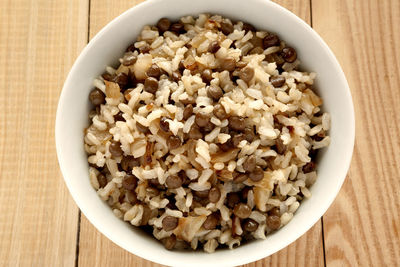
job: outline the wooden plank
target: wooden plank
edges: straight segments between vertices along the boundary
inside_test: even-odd
[[[109,240],[96,230],[84,216],[82,216],[80,238],[79,266],[122,266],[126,265],[135,266],[161,266],[133,255],[120,248]],[[321,224],[319,221],[310,231],[293,244],[270,257],[245,266],[284,266],[288,265],[309,266],[323,266],[322,233]],[[104,26],[112,19],[133,5],[140,2],[140,0],[132,1],[120,1],[111,3],[105,0],[91,0],[90,25],[90,36],[92,37]],[[305,21],[310,22],[310,8],[308,0],[296,1],[284,0],[276,1],[301,17]]]
[[[86,43],[87,31],[88,1],[64,1],[0,1],[0,149],[0,266],[74,266],[75,257],[78,215],[78,210],[67,190],[60,173],[56,156],[54,133],[55,116],[58,99],[64,79],[75,58]]]
[[[258,261],[245,265],[243,266],[250,267],[262,267],[295,266],[324,266],[324,259],[323,252],[321,226],[321,222],[319,221],[305,234],[296,241],[287,247],[272,255],[268,257]]]
[[[310,1],[308,0],[299,0],[295,1],[285,0],[273,0],[273,2],[277,3],[282,6],[289,10],[295,14],[309,24],[311,23],[311,16]]]
[[[91,0],[90,21],[90,38],[94,37],[97,32],[101,30],[105,25],[122,13],[132,7],[144,1],[145,0],[124,0],[118,1],[96,0]]]
[[[400,165],[400,145],[399,128],[400,116],[397,111],[400,103],[400,33],[398,29],[400,22],[400,1],[389,1],[370,0],[362,1],[339,0],[312,1],[314,27],[332,48],[341,63],[349,81],[355,107],[356,119],[356,142],[352,165],[345,184],[335,202],[324,217],[324,226],[327,266],[398,266],[400,259],[400,185],[399,181]]]

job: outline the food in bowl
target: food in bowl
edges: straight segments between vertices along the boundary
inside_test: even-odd
[[[90,113],[91,125],[85,130],[84,145],[88,156],[90,181],[100,197],[110,205],[115,215],[152,233],[156,239],[161,240],[167,249],[202,248],[207,252],[213,252],[219,246],[235,247],[249,239],[265,239],[268,234],[282,227],[289,222],[303,199],[311,196],[309,188],[317,179],[315,157],[318,150],[329,145],[330,115],[321,111],[322,99],[314,92],[312,87],[316,74],[298,70],[300,62],[295,49],[285,44],[276,34],[256,30],[252,25],[214,15],[201,14],[197,18],[187,16],[174,23],[164,17],[154,26],[145,26],[136,42],[129,46],[121,59],[118,68],[107,67],[105,73],[93,82],[95,87],[88,96],[94,108]]]

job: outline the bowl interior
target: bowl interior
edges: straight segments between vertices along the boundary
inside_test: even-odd
[[[354,141],[354,112],[350,92],[344,75],[333,54],[319,36],[304,22],[293,14],[273,2],[262,0],[218,0],[187,1],[183,0],[149,0],[129,10],[110,23],[94,37],[78,58],[68,76],[61,95],[57,112],[56,127],[56,142],[59,162],[66,183],[74,199],[82,211],[97,229],[118,245],[139,256],[158,263],[177,266],[229,266],[247,263],[268,256],[293,242],[317,222],[335,198],[344,180],[350,163]],[[309,200],[303,201],[291,222],[279,231],[268,236],[266,240],[250,242],[234,250],[217,250],[213,255],[202,252],[173,252],[165,250],[161,244],[148,235],[115,217],[109,207],[99,198],[89,183],[87,157],[83,148],[83,130],[89,123],[87,117],[90,107],[88,96],[94,78],[101,74],[107,65],[114,65],[128,45],[133,42],[143,26],[147,24],[155,24],[160,17],[175,19],[185,15],[196,15],[204,12],[212,14],[220,14],[232,19],[249,22],[257,28],[276,32],[280,37],[297,50],[303,69],[317,72],[316,89],[324,101],[324,109],[330,113],[332,118],[332,127],[330,131],[331,145],[321,155],[318,168],[318,179],[311,189],[313,195]]]

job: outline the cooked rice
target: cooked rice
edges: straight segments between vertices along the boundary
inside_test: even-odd
[[[84,143],[88,157],[90,182],[102,200],[107,201],[116,216],[138,227],[151,226],[154,237],[162,241],[167,248],[201,248],[210,253],[223,246],[233,249],[247,240],[268,238],[268,234],[288,224],[304,198],[311,198],[310,186],[317,180],[315,157],[316,151],[329,145],[330,114],[321,112],[322,99],[311,89],[317,74],[298,71],[300,62],[284,42],[278,41],[271,45],[267,43],[274,35],[265,31],[255,31],[242,22],[234,22],[217,15],[200,14],[198,18],[187,16],[160,33],[162,19],[156,26],[145,26],[136,41],[125,53],[118,68],[106,67],[106,73],[92,82],[96,89],[91,92],[91,101],[96,107],[90,114],[91,124],[85,131]],[[249,213],[240,214],[237,202],[232,202],[235,196],[249,209]],[[244,118],[238,124],[247,126],[236,130],[232,117]],[[198,115],[207,116],[208,125],[202,125]],[[150,79],[150,71],[155,71],[156,83]],[[211,92],[216,88],[223,93],[216,97]],[[251,164],[262,170],[257,176]],[[218,108],[226,113],[226,117],[218,115]],[[201,137],[193,137],[197,128]],[[229,71],[228,60],[235,66]],[[167,125],[167,131],[162,130],[162,124]],[[211,70],[207,78],[205,70]],[[246,78],[245,68],[250,72]],[[94,103],[100,99],[102,103]]]

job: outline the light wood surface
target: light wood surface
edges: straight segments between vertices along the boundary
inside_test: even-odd
[[[400,139],[399,135],[400,75],[400,1],[381,1],[377,0],[359,1],[329,0],[331,1],[313,1],[313,25],[334,51],[344,69],[352,92],[356,116],[356,139],[353,160],[347,179],[338,197],[324,217],[325,250],[327,266],[400,266]],[[357,12],[358,16],[351,16]]]
[[[54,126],[57,103],[63,82],[74,60],[87,41],[87,21],[88,7],[87,2],[78,0],[74,1],[0,1],[0,155],[0,266],[73,266],[75,262],[76,239],[77,235],[78,209],[69,194],[61,177],[56,156],[54,137]]]
[[[74,60],[87,42],[91,38],[112,19],[141,0],[123,0],[119,1],[97,0],[20,1],[2,0],[0,4],[0,226],[0,266],[160,266],[128,253],[111,242],[96,230],[79,211],[66,189],[57,164],[54,140],[54,122],[57,103],[63,82]],[[356,144],[352,165],[346,181],[338,197],[320,222],[293,244],[271,256],[247,266],[397,266],[400,261],[400,159],[399,116],[400,94],[400,2],[396,0],[295,0],[279,0],[278,2],[312,25],[331,47],[342,65],[351,87],[356,114]]]

